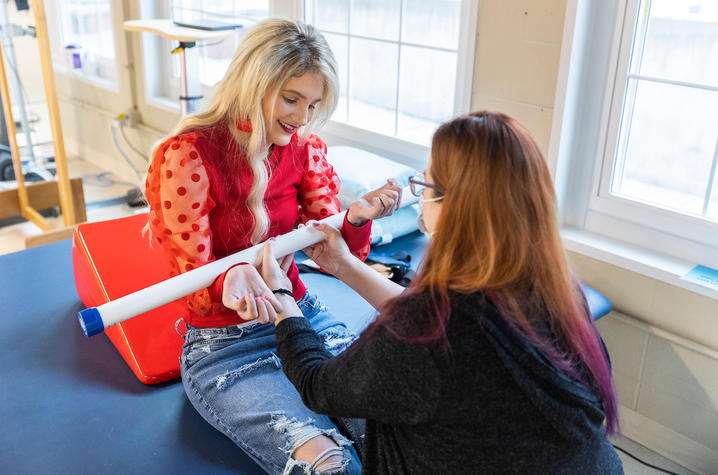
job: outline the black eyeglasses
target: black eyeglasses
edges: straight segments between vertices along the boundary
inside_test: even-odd
[[[413,176],[408,179],[411,193],[415,196],[421,197],[425,188],[436,189],[435,185],[426,182],[425,177],[423,171]]]

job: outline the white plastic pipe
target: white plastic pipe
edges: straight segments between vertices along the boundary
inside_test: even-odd
[[[78,319],[84,333],[88,337],[101,332],[106,328],[193,293],[211,285],[217,277],[234,265],[241,262],[255,263],[265,243],[260,243],[244,250],[153,285],[96,307],[90,307],[78,313]],[[274,251],[276,257],[293,253],[323,240],[324,234],[308,225],[275,238]],[[347,211],[326,218],[320,221],[340,229]],[[415,203],[417,199],[406,186],[402,191],[400,208]]]

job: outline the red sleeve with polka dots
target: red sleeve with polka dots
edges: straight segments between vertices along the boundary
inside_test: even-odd
[[[160,146],[148,171],[146,195],[150,206],[149,219],[153,242],[162,245],[171,258],[172,276],[191,270],[215,260],[212,250],[212,233],[210,227],[209,212],[216,205],[209,193],[210,183],[207,170],[192,137],[183,135],[170,139]],[[187,296],[186,303],[191,311],[200,315],[207,315],[225,309],[221,302],[221,290],[214,285]]]
[[[337,197],[341,183],[340,179],[326,159],[327,148],[323,141],[315,135],[310,135],[303,148],[305,168],[299,191],[299,210],[298,221],[303,224],[310,220],[319,220],[343,211]],[[371,236],[371,220],[362,226],[353,226],[345,218],[341,229],[342,235],[352,253],[363,261],[369,255]]]

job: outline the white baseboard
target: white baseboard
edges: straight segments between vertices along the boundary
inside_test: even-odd
[[[718,474],[718,452],[699,443],[651,419],[619,404],[619,413],[622,434],[627,437],[691,470],[704,474]],[[716,434],[718,438],[718,427]]]

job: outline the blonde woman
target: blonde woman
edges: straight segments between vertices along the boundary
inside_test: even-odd
[[[306,133],[329,118],[337,103],[337,64],[324,38],[310,26],[290,20],[269,19],[248,31],[204,112],[185,117],[170,137],[156,147],[148,174],[146,195],[150,206],[149,226],[153,243],[166,249],[175,273],[182,273],[291,230],[296,224],[329,216],[342,210],[336,197],[341,182],[325,158],[326,146],[317,136]],[[350,420],[334,420],[308,410],[282,372],[275,351],[272,304],[276,305],[279,293],[292,299],[320,336],[346,341],[351,335],[301,283],[295,263],[288,263],[288,283],[281,288],[267,288],[252,265],[234,266],[207,288],[185,298],[189,313],[181,363],[182,380],[189,400],[207,421],[231,439],[269,473],[356,473],[361,469],[355,445],[363,434],[363,423]],[[362,260],[368,254],[371,220],[390,214],[398,205],[400,188],[392,182],[350,205],[341,232],[353,254]],[[342,348],[328,347],[336,355]]]
[[[328,353],[294,302],[281,295],[275,335],[283,369],[309,407],[319,413],[366,418],[364,472],[374,474],[485,474],[622,474],[622,464],[606,436],[618,429],[617,405],[608,358],[578,285],[570,273],[559,233],[552,180],[544,158],[528,130],[516,120],[499,113],[479,112],[461,116],[437,128],[426,173],[411,179],[413,193],[420,197],[421,221],[431,238],[419,272],[407,290],[365,268],[350,254],[338,231],[325,224],[313,223],[329,237],[306,251],[314,260],[354,289],[381,312],[374,323],[345,351],[336,356]],[[261,272],[270,286],[284,286],[287,279],[266,245]]]

